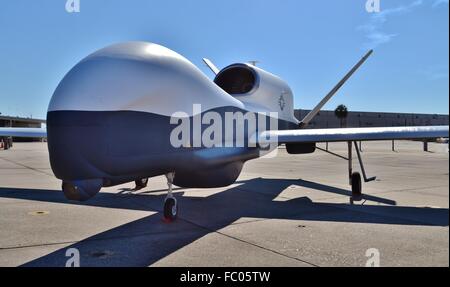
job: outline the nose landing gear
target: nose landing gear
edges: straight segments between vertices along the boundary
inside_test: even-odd
[[[164,205],[164,217],[168,222],[172,222],[176,220],[178,213],[178,208],[177,201],[175,197],[173,197],[172,190],[172,186],[175,173],[173,172],[166,174],[166,175],[168,187],[168,194],[165,200]]]

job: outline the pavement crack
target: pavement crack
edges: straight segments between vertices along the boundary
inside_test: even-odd
[[[54,177],[54,175],[50,173],[45,172],[39,169],[28,166],[11,160],[1,157],[0,158],[1,159],[7,162],[12,163],[19,166],[41,173],[51,177]]]
[[[182,218],[178,218],[186,222],[205,230],[209,233],[215,233],[226,237],[235,240],[252,246],[281,256],[287,258],[315,267],[321,267],[311,262],[287,255],[272,249],[247,241],[231,235],[206,227],[189,220]]]
[[[130,234],[119,236],[111,236],[95,238],[90,238],[79,240],[70,241],[56,242],[38,244],[24,245],[18,246],[0,247],[0,251],[5,250],[12,250],[28,248],[39,247],[59,245],[72,244],[94,242],[108,240],[112,240],[128,238],[135,238],[145,236],[158,235],[165,234],[169,235],[176,234],[183,234],[188,230],[177,230],[175,231],[150,232],[145,232],[137,234]]]

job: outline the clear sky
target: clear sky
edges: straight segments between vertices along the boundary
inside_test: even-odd
[[[66,0],[0,0],[0,112],[4,114],[45,118],[49,100],[60,80],[78,61],[98,49],[116,42],[139,40],[161,44],[185,56],[212,78],[210,71],[202,64],[201,57],[209,57],[219,68],[235,62],[258,60],[260,67],[278,75],[289,83],[295,95],[295,107],[300,108],[312,108],[370,47],[375,49],[373,56],[325,108],[333,109],[340,103],[346,104],[350,110],[437,113],[449,114],[449,13],[448,0],[381,0],[381,12],[369,14],[366,10],[366,0],[187,0],[80,0],[80,13],[68,13],[65,8]]]

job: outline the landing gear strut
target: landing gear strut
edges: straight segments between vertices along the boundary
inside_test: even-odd
[[[164,205],[164,217],[167,221],[171,222],[175,220],[176,220],[178,213],[178,207],[177,202],[175,197],[173,197],[172,190],[172,186],[175,173],[173,172],[166,174],[166,175],[168,187],[168,194],[165,200]]]
[[[362,183],[361,174],[358,172],[353,172],[352,165],[352,143],[350,140],[348,143],[348,163],[349,183],[352,188],[352,197],[350,198],[350,202],[358,201],[362,200]],[[360,152],[356,141],[353,144],[354,144],[360,166],[363,176],[365,182],[375,181],[376,177],[367,178],[365,170]]]

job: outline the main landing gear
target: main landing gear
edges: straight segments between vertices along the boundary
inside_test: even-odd
[[[172,191],[172,187],[175,174],[176,173],[172,172],[167,174],[166,174],[168,189],[168,193],[166,199],[165,197],[164,206],[164,219],[169,222],[175,221],[177,217],[178,211],[178,207],[176,198],[173,196]],[[139,190],[144,188],[147,186],[148,182],[148,178],[144,178],[135,181],[135,186],[136,184],[135,190]]]
[[[354,144],[363,178],[365,182],[375,181],[376,177],[367,178],[363,162],[357,142],[348,141],[348,158],[345,157],[322,148],[317,147],[317,149],[321,150],[330,154],[346,160],[348,161],[348,168],[349,182],[352,191],[352,195],[350,199],[350,203],[352,204],[356,201],[360,201],[363,199],[362,186],[362,178],[360,172],[353,172],[353,158],[352,151],[353,149],[352,144]]]
[[[173,197],[172,190],[172,186],[175,173],[173,172],[172,172],[167,174],[166,175],[168,187],[168,194],[165,200],[164,205],[164,216],[165,220],[171,222],[177,219],[178,209],[177,201],[175,197]]]
[[[361,174],[358,172],[353,172],[352,163],[352,146],[352,142],[348,141],[348,165],[349,183],[352,188],[352,195],[350,201],[353,205],[354,201],[361,201],[363,197],[362,190],[362,183]],[[364,166],[360,152],[356,140],[353,144],[354,144],[358,159],[365,183],[366,182],[375,181],[376,177],[367,178]]]

